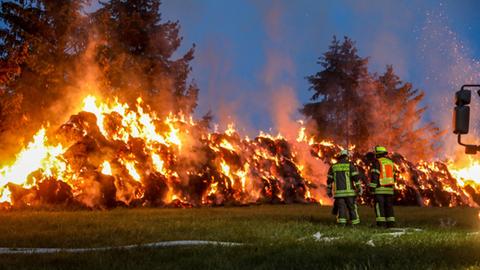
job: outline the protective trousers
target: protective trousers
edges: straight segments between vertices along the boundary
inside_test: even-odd
[[[386,194],[376,194],[375,197],[375,209],[377,225],[381,226],[385,226],[391,227],[395,224],[395,220],[393,207],[394,203],[394,195]]]
[[[334,208],[338,209],[337,210],[337,223],[340,224],[347,224],[348,220],[350,220],[352,225],[355,225],[360,223],[357,204],[356,203],[356,197],[338,197],[336,198],[335,199],[335,204]]]

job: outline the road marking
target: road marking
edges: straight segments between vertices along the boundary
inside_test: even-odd
[[[191,246],[208,245],[227,246],[225,247],[239,246],[243,245],[242,243],[228,242],[211,241],[193,240],[179,240],[177,241],[166,241],[135,245],[131,245],[112,247],[83,248],[10,248],[4,247],[0,248],[0,254],[40,254],[63,253],[78,253],[93,252],[113,250],[129,250],[139,248],[175,247],[182,246]]]

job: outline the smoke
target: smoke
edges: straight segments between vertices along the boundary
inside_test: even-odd
[[[265,48],[266,62],[262,75],[263,82],[269,99],[271,103],[268,107],[269,111],[275,130],[290,140],[294,140],[298,134],[300,126],[297,121],[301,118],[298,112],[299,104],[297,93],[293,82],[296,75],[294,62],[288,52],[288,48],[281,46],[287,42],[281,31],[285,28],[283,24],[284,7],[278,3],[269,7],[264,10],[265,26],[267,35],[273,44],[270,48]]]
[[[73,81],[71,85],[65,87],[64,95],[53,103],[49,109],[51,117],[49,117],[50,125],[57,126],[64,122],[72,114],[79,111],[83,105],[81,101],[88,95],[102,96],[100,89],[101,89],[101,83],[103,80],[102,74],[98,65],[95,61],[96,52],[99,42],[95,40],[90,39],[85,51],[74,64],[74,69],[71,75]]]
[[[311,179],[318,188],[311,190],[312,195],[317,198],[323,203],[332,201],[326,195],[326,188],[321,188],[327,176],[328,164],[313,157],[310,148],[308,144],[297,142],[297,139],[302,128],[303,117],[299,113],[300,103],[298,97],[298,91],[295,86],[294,81],[297,76],[294,62],[292,58],[290,46],[296,45],[284,45],[291,42],[284,33],[286,28],[285,21],[285,17],[287,5],[283,5],[276,1],[274,5],[264,6],[259,5],[259,9],[263,10],[265,25],[265,30],[269,39],[272,44],[267,48],[265,48],[266,62],[262,74],[262,81],[270,103],[268,106],[274,129],[290,142],[296,150],[296,158],[304,168],[303,175]]]
[[[284,7],[281,2],[273,5],[264,5],[256,2],[252,3],[261,16],[261,29],[266,39],[261,50],[264,58],[258,59],[260,65],[254,66],[252,70],[259,69],[257,73],[250,71],[246,74],[235,73],[243,63],[237,63],[243,60],[245,56],[239,56],[236,50],[237,46],[228,34],[220,35],[214,30],[202,38],[202,42],[197,47],[197,54],[193,66],[194,71],[203,83],[199,99],[201,110],[197,115],[211,110],[215,117],[214,122],[218,123],[219,131],[224,129],[230,124],[234,122],[238,131],[253,136],[258,135],[259,129],[269,128],[269,132],[279,133],[289,138],[296,138],[296,132],[300,126],[297,122],[301,117],[298,112],[299,105],[298,98],[298,93],[294,83],[297,76],[294,63],[288,50],[286,37],[284,33]],[[240,30],[247,27],[238,21]],[[254,73],[253,77],[245,77],[250,73]],[[196,19],[186,18],[187,22],[191,20]],[[257,52],[251,51],[252,56]],[[176,9],[176,4],[171,8]]]
[[[383,71],[388,64],[394,63],[395,72],[403,79],[407,73],[407,52],[405,52],[404,47],[398,36],[390,32],[383,32],[376,36],[374,41],[372,43],[372,53],[371,58],[375,60],[377,66]],[[391,51],[395,51],[394,55]]]
[[[240,67],[238,52],[234,50],[239,47],[228,33],[220,35],[214,30],[203,36],[201,41],[197,46],[197,53],[193,68],[200,80],[205,82],[201,88],[200,101],[202,107],[211,110],[215,117],[215,122],[219,124],[219,130],[223,130],[228,124],[235,122],[237,131],[250,135],[257,136],[259,127],[270,127],[270,134],[279,133],[295,145],[298,160],[305,168],[304,172],[320,187],[326,178],[327,165],[311,156],[309,147],[303,143],[296,144],[296,139],[301,126],[298,121],[303,117],[297,112],[300,106],[298,95],[301,90],[295,85],[295,81],[300,75],[296,74],[296,69],[292,56],[292,48],[296,47],[287,36],[285,20],[289,5],[279,2],[269,5],[265,5],[260,2],[251,2],[257,10],[251,12],[259,11],[261,16],[260,27],[265,40],[258,43],[262,48],[264,58],[254,60],[249,58],[249,62],[262,63],[252,70],[260,69],[253,77],[243,78],[244,74],[235,73]],[[319,188],[311,191],[316,198],[326,198],[325,189]],[[253,50],[248,52],[248,56],[256,54]],[[186,16],[186,21],[197,20]],[[243,30],[242,22],[236,22]],[[254,73],[250,70],[247,74]],[[242,61],[245,56],[241,55]]]
[[[256,135],[256,130],[252,125],[251,120],[253,117],[252,113],[256,111],[261,105],[261,101],[264,97],[259,97],[257,93],[249,89],[247,84],[240,78],[233,73],[235,63],[232,60],[233,56],[232,47],[232,43],[225,37],[213,36],[207,38],[209,41],[198,47],[196,58],[194,65],[194,70],[202,70],[201,74],[202,78],[197,78],[206,82],[200,91],[199,99],[200,107],[196,114],[200,116],[208,111],[212,112],[214,116],[214,120],[219,130],[225,130],[229,124],[235,123],[237,129],[242,132],[252,135]]]
[[[295,139],[300,126],[298,122],[299,117],[298,112],[299,104],[296,93],[293,86],[287,82],[285,82],[285,77],[293,75],[293,64],[289,57],[277,52],[267,52],[267,63],[264,70],[264,82],[267,89],[268,97],[270,101],[268,105],[269,112],[276,131],[277,131],[288,139],[291,140]]]

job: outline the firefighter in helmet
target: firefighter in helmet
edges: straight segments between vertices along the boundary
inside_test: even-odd
[[[394,202],[394,192],[396,177],[396,171],[394,163],[387,155],[388,153],[386,148],[382,146],[375,146],[374,152],[376,157],[371,165],[370,176],[370,182],[369,186],[370,190],[374,195],[375,201],[375,207],[376,221],[378,226],[394,227],[395,221],[393,206]]]
[[[346,225],[349,219],[352,225],[360,224],[360,220],[356,200],[357,194],[362,195],[363,191],[359,179],[359,173],[356,167],[349,159],[349,154],[347,150],[342,150],[337,156],[338,162],[332,165],[328,171],[327,182],[327,195],[330,197],[334,196],[334,211],[337,215],[337,223],[340,225]]]

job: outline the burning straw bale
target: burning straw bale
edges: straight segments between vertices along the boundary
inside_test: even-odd
[[[301,140],[289,141],[282,137],[262,133],[254,139],[243,138],[231,128],[223,133],[210,133],[204,126],[183,115],[171,115],[162,119],[139,102],[134,109],[120,102],[98,103],[93,96],[85,100],[84,111],[70,117],[68,121],[57,129],[52,139],[48,138],[44,129],[40,130],[32,143],[19,153],[14,164],[0,169],[0,182],[4,204],[14,207],[32,207],[46,205],[78,206],[103,209],[119,206],[137,207],[142,206],[189,207],[207,205],[239,205],[253,203],[304,203],[328,201],[324,193],[325,172],[315,172],[315,163],[328,165],[335,162],[335,155],[341,148],[333,143],[324,141],[316,142],[303,136]],[[422,162],[415,164],[394,153],[393,158],[400,173],[397,188],[397,203],[402,205],[441,206],[477,206],[480,200],[479,189],[476,184],[464,184],[450,174],[448,166],[440,162]],[[363,181],[367,182],[369,167],[373,157],[371,152],[366,154],[352,151],[352,159],[358,167]],[[359,199],[364,204],[371,203],[371,197],[365,196]]]
[[[471,206],[478,207],[479,203],[479,196],[480,192],[477,184],[468,184],[464,185],[457,179],[452,176],[446,163],[440,162],[424,162],[414,163],[397,153],[393,153],[392,158],[395,163],[399,173],[396,188],[396,202],[398,205],[435,206]],[[336,154],[340,150],[338,146],[325,142],[312,145],[312,154],[328,163],[332,163]],[[368,178],[369,167],[374,157],[373,153],[363,154],[353,151],[352,159],[359,168],[360,177],[364,182],[366,189],[366,182]],[[372,198],[365,194],[360,201],[367,204],[372,203]]]

